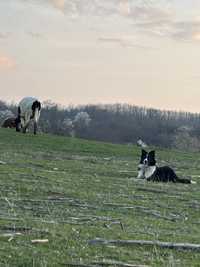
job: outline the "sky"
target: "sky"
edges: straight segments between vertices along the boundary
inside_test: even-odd
[[[25,96],[37,96],[41,101],[48,100],[65,105],[109,103],[125,103],[162,109],[181,110],[195,112],[200,112],[200,0],[0,0],[0,99],[16,103]]]

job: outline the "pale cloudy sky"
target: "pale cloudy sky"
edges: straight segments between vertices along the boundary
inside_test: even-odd
[[[36,96],[42,100],[49,99],[55,102],[63,104],[112,103],[126,103],[168,109],[186,110],[200,112],[200,0],[0,0],[0,99],[8,101],[18,101],[24,96]]]

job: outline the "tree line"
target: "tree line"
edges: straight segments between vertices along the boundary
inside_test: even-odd
[[[144,140],[147,144],[165,147],[174,147],[182,149],[200,150],[200,114],[195,113],[172,111],[168,111],[125,104],[90,105],[74,106],[72,105],[64,107],[50,101],[44,101],[42,107],[43,105],[39,125],[40,132],[83,138],[93,140],[103,141],[115,143],[136,143],[138,139]],[[15,116],[17,108],[15,104],[8,104],[0,100],[0,124],[6,117]]]

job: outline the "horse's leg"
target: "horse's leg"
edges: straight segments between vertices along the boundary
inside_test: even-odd
[[[28,127],[30,123],[30,121],[26,122],[23,128],[23,133],[26,133]]]
[[[19,106],[18,109],[18,114],[16,120],[16,131],[19,132],[20,132],[21,124],[21,110]]]
[[[24,126],[23,129],[23,133],[26,133],[27,129],[27,126]]]
[[[35,136],[37,132],[37,123],[38,122],[34,121],[34,132]]]
[[[36,135],[38,128],[38,124],[37,126],[40,115],[40,110],[37,106],[36,109],[35,109],[33,114],[34,118],[33,116],[34,122],[34,134]]]

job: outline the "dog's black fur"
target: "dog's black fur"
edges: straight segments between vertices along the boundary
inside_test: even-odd
[[[164,182],[183,183],[188,184],[195,183],[190,180],[191,179],[183,178],[179,178],[176,174],[174,170],[168,166],[166,166],[160,167],[156,166],[155,153],[155,151],[150,151],[149,153],[144,150],[142,150],[142,152],[140,162],[140,166],[143,165],[144,175],[145,176],[145,175],[150,167],[155,167],[155,169],[153,173],[148,177],[144,177],[146,178],[147,181],[160,182]]]

